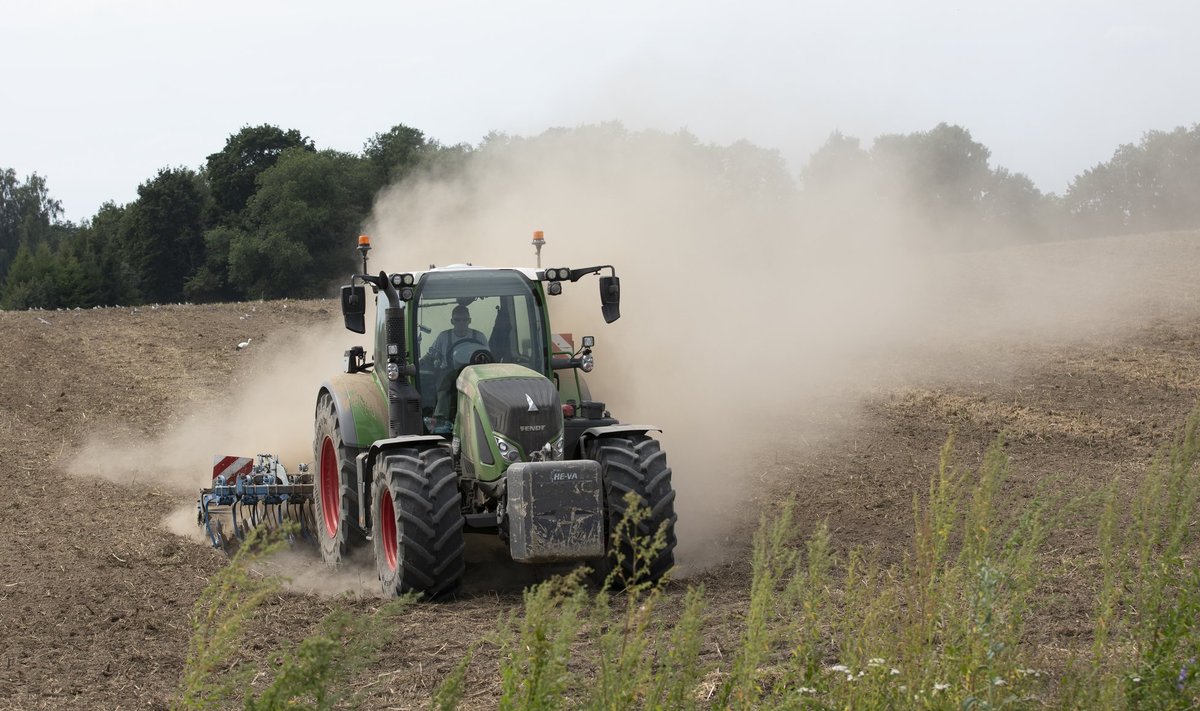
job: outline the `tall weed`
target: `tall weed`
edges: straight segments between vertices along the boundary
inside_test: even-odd
[[[1001,438],[989,448],[977,473],[954,465],[953,436],[947,440],[925,496],[913,498],[912,549],[897,562],[885,566],[859,549],[836,555],[828,527],[821,523],[803,543],[791,503],[761,520],[750,566],[752,576],[738,648],[706,662],[708,616],[703,587],[690,588],[681,598],[668,595],[665,585],[617,578],[622,570],[653,559],[664,533],[632,545],[633,566],[616,565],[598,592],[587,588],[584,570],[527,589],[522,610],[504,619],[497,632],[501,709],[851,708],[855,709],[1150,708],[1200,708],[1200,544],[1196,530],[1200,509],[1200,407],[1171,448],[1161,455],[1129,497],[1118,482],[1071,505],[1073,509],[1100,508],[1092,642],[1063,675],[1051,681],[1032,669],[1039,652],[1023,640],[1039,577],[1039,554],[1051,526],[1058,520],[1045,495],[1018,506],[1000,496],[1010,467]],[[229,568],[216,576],[198,604],[182,703],[185,708],[226,707],[245,688],[254,668],[238,660],[240,632],[277,583],[248,575],[246,562],[273,549],[279,541],[251,539]],[[315,636],[284,655],[264,693],[242,699],[245,708],[328,708],[353,661],[340,652],[351,638],[368,638],[367,622],[335,613]],[[432,699],[437,709],[454,709],[462,700],[468,668],[479,655],[462,660]],[[620,535],[627,535],[645,513],[633,506]]]
[[[243,653],[246,634],[254,625],[254,614],[266,599],[279,592],[280,578],[254,575],[252,565],[288,544],[287,537],[296,533],[288,527],[276,531],[260,527],[250,532],[227,566],[216,573],[197,600],[193,612],[193,627],[178,709],[225,709],[238,706],[255,711],[279,709],[328,709],[351,698],[347,682],[353,674],[371,662],[390,635],[391,626],[383,623],[397,616],[414,598],[399,598],[382,606],[374,615],[361,615],[339,606],[321,621],[316,632],[292,648],[247,658]],[[254,679],[267,679],[265,686],[255,693]]]
[[[1196,529],[1200,510],[1200,409],[1195,410],[1170,448],[1155,459],[1131,500],[1123,498],[1115,482],[1109,487],[1099,533],[1102,582],[1095,609],[1093,650],[1088,664],[1073,667],[1063,680],[1062,706],[1079,707],[1188,709],[1200,707],[1200,667],[1200,570],[1197,566],[1200,544]]]

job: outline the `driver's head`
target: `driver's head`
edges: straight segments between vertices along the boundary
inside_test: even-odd
[[[451,320],[454,334],[457,336],[465,336],[470,334],[469,325],[471,321],[469,310],[465,305],[458,305],[453,309]]]

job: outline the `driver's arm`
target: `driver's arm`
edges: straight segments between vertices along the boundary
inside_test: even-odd
[[[447,349],[449,331],[442,331],[437,337],[425,355],[421,358],[420,363],[428,367],[434,367],[438,366],[446,359],[444,353]]]

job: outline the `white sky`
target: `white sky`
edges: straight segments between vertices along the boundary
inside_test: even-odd
[[[1076,174],[1110,157],[1118,144],[1138,141],[1144,131],[1200,123],[1200,3],[1187,0],[1013,0],[991,3],[869,0],[826,2],[565,2],[493,1],[423,2],[356,0],[0,0],[0,46],[6,70],[0,88],[0,166],[44,176],[71,220],[89,218],[106,199],[124,204],[161,166],[199,166],[242,126],[271,123],[309,135],[319,147],[358,152],[368,137],[403,122],[445,143],[477,143],[491,129],[529,136],[551,127],[620,119],[628,128],[688,129],[705,142],[728,143],[741,138],[781,151],[795,172],[835,128],[869,143],[878,134],[927,130],[942,121],[962,125],[992,151],[992,164],[1028,174],[1042,190],[1061,192]]]

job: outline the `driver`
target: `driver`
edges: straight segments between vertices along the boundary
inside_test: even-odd
[[[446,369],[439,382],[433,417],[427,422],[430,432],[437,434],[445,434],[451,432],[455,407],[455,381],[457,369],[452,361],[452,352],[455,345],[465,341],[473,341],[486,348],[488,339],[482,332],[469,327],[471,319],[468,307],[460,304],[453,309],[451,318],[452,328],[441,332],[421,360],[424,365]]]
[[[451,365],[451,350],[454,345],[464,340],[475,341],[482,345],[487,346],[487,339],[481,331],[469,327],[471,319],[468,307],[464,305],[458,305],[453,309],[451,318],[452,328],[445,330],[440,333],[421,360],[428,365],[447,367]]]

